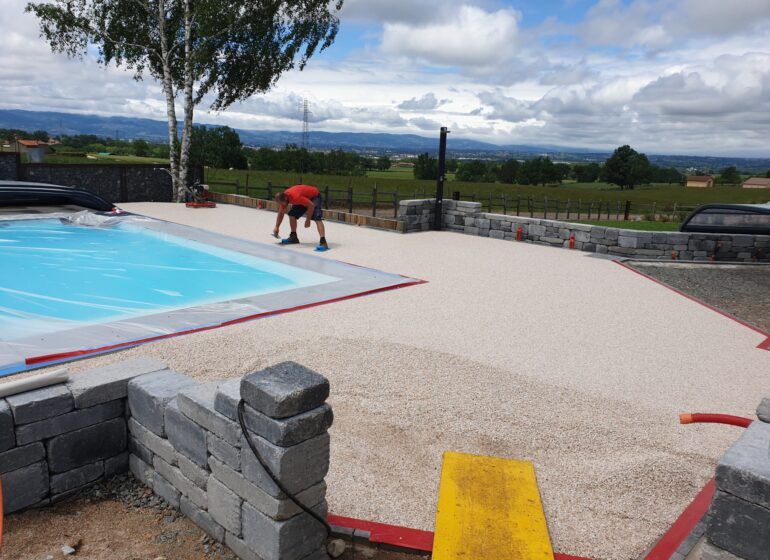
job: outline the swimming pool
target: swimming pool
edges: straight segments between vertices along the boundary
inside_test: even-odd
[[[113,350],[174,335],[189,333],[415,283],[412,279],[303,254],[280,247],[239,240],[180,225],[129,215],[113,219],[107,227],[92,227],[74,224],[58,218],[18,219],[0,220],[0,375]]]

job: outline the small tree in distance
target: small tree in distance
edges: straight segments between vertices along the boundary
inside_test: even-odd
[[[224,110],[235,102],[269,90],[283,73],[297,66],[302,69],[315,52],[327,48],[335,39],[339,24],[336,13],[342,8],[342,0],[278,0],[267,2],[232,0],[48,0],[28,3],[26,10],[38,16],[42,35],[54,51],[74,57],[87,56],[96,45],[100,64],[114,63],[133,71],[138,80],[147,72],[161,83],[166,102],[171,175],[177,200],[184,200],[195,107],[206,98],[213,110]],[[182,96],[183,125],[181,137],[178,133],[176,99]]]
[[[729,166],[721,171],[719,181],[721,184],[734,185],[741,184],[742,178],[740,174],[735,166]]]
[[[627,145],[625,145],[616,149],[612,156],[606,162],[603,169],[603,177],[606,182],[617,185],[623,190],[628,189],[632,189],[637,185],[649,183],[652,176],[652,167],[646,155],[637,152]]]
[[[427,152],[419,155],[413,169],[414,178],[420,180],[433,180],[437,179],[438,173],[438,163],[436,158],[431,157]]]

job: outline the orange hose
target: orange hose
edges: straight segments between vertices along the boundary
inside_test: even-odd
[[[698,413],[691,413],[687,414],[680,414],[680,424],[705,423],[715,423],[729,425],[746,428],[752,424],[753,420],[737,416],[722,414]]]

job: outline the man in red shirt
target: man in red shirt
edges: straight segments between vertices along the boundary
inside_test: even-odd
[[[327,251],[328,247],[325,236],[325,227],[323,221],[322,199],[319,191],[316,187],[308,185],[295,185],[275,195],[275,201],[279,204],[279,208],[273,235],[278,236],[280,226],[287,211],[287,207],[291,204],[291,208],[288,212],[291,231],[289,238],[282,240],[282,244],[298,244],[299,240],[297,236],[297,225],[298,219],[305,215],[305,228],[309,228],[312,220],[316,223],[320,238],[319,246],[315,247],[317,251]]]

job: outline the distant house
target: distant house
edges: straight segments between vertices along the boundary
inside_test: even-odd
[[[27,140],[19,139],[11,142],[10,147],[11,151],[15,151],[21,154],[26,154],[29,162],[34,163],[42,163],[44,156],[55,152],[53,149],[48,143],[37,140]]]
[[[686,187],[701,188],[707,188],[714,187],[715,183],[715,177],[708,175],[701,176],[687,176],[686,181]]]
[[[770,188],[770,178],[754,177],[747,180],[742,184],[743,188]]]

